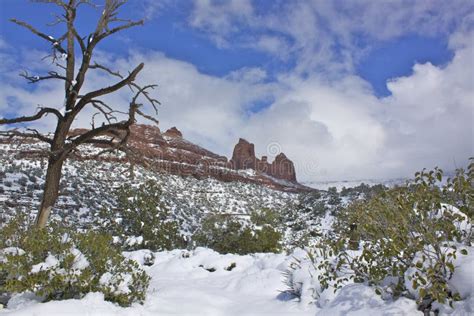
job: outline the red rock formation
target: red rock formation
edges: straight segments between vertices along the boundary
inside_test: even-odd
[[[252,169],[264,174],[266,174],[275,178],[297,183],[296,182],[296,177],[294,165],[292,161],[288,159],[284,153],[281,153],[275,157],[275,159],[272,164],[269,163],[267,156],[262,156],[261,160],[257,158],[256,159],[254,146],[255,145],[241,138],[237,144],[235,145],[232,158],[230,162],[232,168],[237,170],[248,169]]]
[[[140,164],[147,168],[180,175],[191,176],[198,178],[212,177],[225,182],[237,181],[254,183],[264,185],[275,189],[294,192],[310,190],[296,182],[293,163],[283,154],[278,155],[272,164],[268,163],[267,157],[263,156],[261,160],[255,157],[255,146],[244,139],[240,139],[233,152],[232,160],[228,161],[226,157],[218,155],[192,143],[183,138],[181,133],[175,126],[162,134],[158,126],[140,125],[132,125],[128,145],[135,154],[133,158],[135,163]],[[99,158],[94,155],[92,150],[87,150],[70,159],[98,159],[110,161],[126,162],[127,158],[122,155],[109,154]],[[18,157],[37,159],[44,156],[44,151],[17,152]],[[87,129],[75,129],[69,134],[75,136],[85,133]],[[252,169],[256,171],[255,175],[239,171],[243,169]],[[12,139],[0,138],[0,143],[11,143]],[[275,178],[287,180],[287,183],[275,180]]]
[[[238,143],[235,145],[231,161],[232,167],[237,170],[248,169],[256,169],[256,159],[254,147],[254,144],[250,143],[244,139],[240,138]]]
[[[166,143],[165,139],[164,139],[160,130],[157,126],[141,125],[136,124],[131,126],[130,131],[131,129],[130,139],[129,137],[130,142],[135,143],[151,144],[160,146],[164,146]]]
[[[279,153],[275,158],[271,166],[270,173],[273,177],[293,182],[296,182],[296,177],[294,165],[292,161],[288,159],[284,153]]]
[[[174,138],[182,138],[182,133],[175,127],[173,127],[169,129],[162,135],[169,137]]]

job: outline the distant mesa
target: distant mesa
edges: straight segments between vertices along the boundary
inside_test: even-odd
[[[255,154],[255,145],[240,137],[233,151],[232,159],[228,161],[226,157],[218,155],[184,139],[182,133],[175,126],[162,133],[157,126],[141,125],[135,125],[131,127],[130,145],[139,151],[144,159],[154,160],[154,166],[164,169],[176,174],[192,175],[200,178],[210,176],[223,181],[246,181],[250,180],[275,187],[286,186],[300,186],[297,181],[293,162],[282,153],[276,156],[273,162],[269,164],[267,156],[258,159]],[[257,172],[254,180],[250,179],[246,176],[231,171],[246,170],[251,169]],[[277,182],[284,179],[288,184]]]
[[[240,138],[237,144],[235,145],[232,157],[230,161],[231,167],[237,170],[248,169],[252,169],[276,178],[296,183],[296,175],[294,165],[292,161],[286,157],[285,153],[279,153],[271,164],[268,161],[268,157],[263,155],[261,159],[257,158],[255,154],[255,147],[253,143],[251,143],[244,139]]]
[[[148,168],[173,174],[201,178],[211,177],[224,182],[238,181],[263,185],[275,189],[293,192],[308,191],[312,189],[297,183],[293,162],[282,153],[278,154],[271,164],[266,155],[258,159],[255,154],[255,145],[242,138],[235,145],[231,161],[224,156],[216,154],[185,139],[181,131],[174,127],[162,132],[158,126],[136,124],[131,126],[129,135],[127,155],[117,155],[112,153],[102,156],[93,155],[94,150],[88,150],[77,153],[73,158],[81,160],[94,159],[106,161],[125,162],[132,162]],[[21,157],[40,157],[45,152],[30,150],[17,153]],[[71,131],[69,136],[78,136],[86,133],[88,129],[76,129]],[[13,140],[0,137],[0,143],[9,143]],[[240,172],[240,170],[253,169],[255,173]],[[98,144],[90,146],[96,147],[102,147]]]

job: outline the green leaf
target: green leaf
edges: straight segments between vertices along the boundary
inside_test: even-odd
[[[426,295],[426,289],[424,288],[420,288],[419,293],[420,298],[423,299]]]

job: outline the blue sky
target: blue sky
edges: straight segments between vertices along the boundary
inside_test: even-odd
[[[123,66],[142,57],[151,65],[145,77],[159,83],[164,104],[161,119],[165,128],[175,124],[192,140],[223,154],[229,154],[234,138],[244,136],[255,142],[263,155],[269,141],[278,141],[290,157],[294,154],[306,179],[377,176],[377,169],[386,168],[382,176],[402,175],[422,166],[430,167],[436,160],[431,157],[440,146],[450,153],[438,159],[440,164],[451,168],[453,159],[462,160],[472,151],[472,128],[449,130],[449,134],[425,148],[418,142],[426,142],[433,133],[422,132],[425,126],[440,121],[424,108],[416,108],[413,117],[405,117],[415,102],[432,103],[420,91],[438,88],[437,83],[413,92],[406,91],[421,83],[426,85],[442,75],[448,87],[468,90],[456,103],[433,106],[441,111],[456,108],[455,114],[472,119],[472,102],[469,91],[472,87],[473,69],[458,70],[456,63],[465,63],[472,52],[473,3],[469,1],[318,1],[191,0],[187,1],[149,0],[134,0],[124,6],[122,16],[126,18],[146,18],[145,26],[125,31],[99,47],[111,63]],[[2,81],[12,80],[11,74],[18,68],[28,68],[32,52],[47,51],[48,47],[35,36],[7,20],[13,17],[28,21],[52,36],[60,33],[44,24],[53,21],[52,12],[58,11],[53,5],[33,4],[25,0],[2,0],[0,4],[0,49],[4,59]],[[18,95],[13,96],[3,91],[4,99],[10,104],[35,98],[19,94],[19,88],[31,94],[55,91],[53,87],[45,87],[46,91],[9,81]],[[93,27],[98,13],[85,7],[79,13],[78,30],[84,34]],[[281,133],[281,129],[305,128],[298,141]],[[349,163],[333,157],[340,154],[343,147],[352,160],[364,160],[361,164]],[[197,99],[202,103],[201,113],[214,113],[207,116],[190,114],[200,105],[182,105]],[[309,156],[316,156],[317,171],[303,171],[303,165],[312,165]],[[172,91],[179,88],[190,97],[179,102]],[[216,89],[205,96],[199,86],[205,82]],[[357,120],[366,126],[354,133],[350,127]],[[0,115],[12,114],[11,107],[0,107]],[[466,135],[464,142],[453,142],[460,132]],[[413,144],[401,145],[409,134]],[[336,171],[336,163],[343,164],[342,171]],[[407,162],[410,158],[416,160],[411,167]],[[468,81],[458,87],[460,78]],[[408,95],[421,99],[411,101]],[[408,112],[398,113],[403,107]],[[412,121],[421,113],[418,121]]]
[[[291,58],[282,62],[269,54],[241,47],[218,47],[206,36],[186,24],[192,9],[192,1],[181,1],[166,7],[150,17],[144,27],[122,33],[123,37],[113,39],[100,48],[119,54],[127,54],[131,41],[129,37],[133,37],[133,44],[144,49],[161,51],[169,57],[189,62],[195,65],[201,72],[217,76],[224,76],[230,72],[245,67],[262,67],[271,74],[290,68],[294,62]],[[377,96],[386,96],[390,94],[386,87],[387,79],[409,75],[414,64],[430,62],[435,65],[443,65],[452,59],[453,53],[448,46],[448,33],[425,36],[414,32],[386,40],[370,42],[372,49],[355,64],[355,73],[370,83]],[[35,21],[35,25],[42,26],[54,20],[51,13],[55,8],[51,5],[35,5],[26,0],[4,0],[0,3],[1,9],[0,33],[6,42],[14,42],[18,45],[43,50],[44,44],[33,35],[7,20],[12,17],[30,21]],[[132,2],[125,7],[124,12],[133,12],[128,17],[140,17],[148,4],[141,1]],[[81,19],[78,28],[86,30],[97,16],[92,10],[82,10],[86,15]],[[270,1],[255,1],[257,11],[263,11],[268,8]],[[243,27],[232,36],[238,37],[250,30]],[[359,44],[361,50],[368,45],[362,35]],[[336,46],[334,53],[339,53]]]

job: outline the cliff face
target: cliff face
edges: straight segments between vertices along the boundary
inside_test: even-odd
[[[172,138],[182,138],[182,133],[175,127],[171,127],[173,128],[168,129],[163,135]]]
[[[250,169],[255,170],[257,165],[257,160],[255,154],[254,144],[248,142],[244,139],[240,138],[238,143],[235,145],[231,161],[232,167],[237,170]]]
[[[235,146],[234,149],[231,161],[231,167],[236,170],[251,169],[278,179],[280,179],[296,183],[296,177],[294,165],[292,161],[286,157],[285,153],[281,153],[276,156],[274,161],[270,164],[266,155],[261,157],[263,158],[258,159],[255,154],[255,149],[253,144],[241,138]]]

